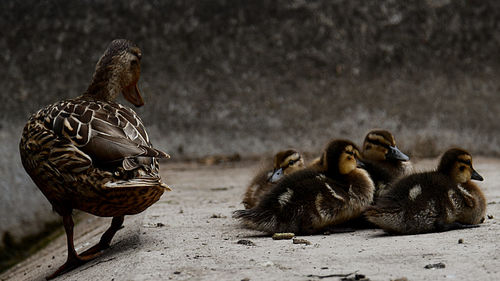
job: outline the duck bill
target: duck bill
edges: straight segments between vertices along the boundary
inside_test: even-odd
[[[407,155],[402,152],[395,146],[389,146],[389,150],[386,154],[386,159],[396,160],[403,161],[407,161],[410,159]]]
[[[144,105],[144,102],[137,86],[137,84],[134,84],[128,87],[123,90],[123,94],[125,99],[137,107]]]
[[[356,158],[357,168],[360,168],[365,169],[366,167],[365,163],[363,162],[362,161],[362,160]]]
[[[473,170],[472,171],[471,179],[481,181],[485,180],[483,178],[477,171]]]
[[[283,169],[281,168],[277,169],[275,169],[271,176],[268,179],[269,182],[274,183],[275,183],[281,179],[283,175]]]

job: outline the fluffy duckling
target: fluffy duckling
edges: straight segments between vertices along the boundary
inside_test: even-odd
[[[375,202],[377,197],[385,192],[387,185],[396,179],[408,173],[412,170],[412,166],[409,161],[409,157],[398,149],[393,135],[389,131],[383,130],[371,130],[366,136],[364,140],[361,154],[362,158],[363,168],[367,170],[375,184]]]
[[[486,200],[480,188],[470,180],[484,180],[473,168],[471,154],[462,149],[455,148],[449,150],[442,156],[436,171],[418,173],[407,176],[397,181],[388,193],[382,196],[376,204],[368,209],[365,213],[367,219],[390,233],[403,234],[412,234],[444,231],[454,229],[475,227],[484,220],[486,208]]]
[[[276,185],[276,184],[284,175],[288,175],[304,167],[304,160],[300,153],[293,149],[287,149],[289,150],[280,151],[274,156],[272,169],[265,169],[258,173],[252,180],[246,191],[242,202],[246,209],[252,208],[257,205],[265,194]]]
[[[54,210],[62,216],[67,238],[68,255],[66,263],[47,278],[51,279],[65,272],[75,268],[99,255],[103,249],[108,248],[113,237],[123,224],[124,216],[140,213],[157,201],[168,187],[160,180],[158,158],[168,158],[168,154],[153,148],[141,119],[133,110],[114,101],[121,92],[126,100],[137,106],[143,106],[143,101],[137,86],[140,75],[141,50],[129,40],[113,40],[98,62],[91,84],[83,95],[47,106],[31,116],[23,131],[20,147],[21,158],[24,168],[52,205]],[[73,226],[72,209],[78,209],[98,216],[113,217],[111,225],[102,236],[99,243],[80,254],[76,253],[73,242]]]
[[[264,197],[258,205],[251,209],[235,211],[234,217],[241,220],[248,227],[269,233],[288,232],[309,234],[317,232],[327,226],[338,224],[359,216],[366,207],[371,204],[373,197],[374,185],[366,171],[357,167],[358,149],[354,143],[344,140],[333,140],[327,146],[322,156],[321,168],[308,168],[297,171],[285,177],[268,193]]]

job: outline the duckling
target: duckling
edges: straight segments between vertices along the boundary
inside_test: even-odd
[[[141,119],[131,108],[114,102],[121,92],[128,102],[141,107],[144,103],[137,86],[140,75],[141,50],[132,42],[122,39],[112,41],[98,62],[90,85],[83,95],[49,105],[32,115],[24,128],[20,145],[20,153],[24,168],[51,204],[56,212],[62,216],[67,238],[68,255],[66,263],[46,278],[51,279],[63,273],[71,270],[100,255],[102,250],[108,248],[113,237],[123,224],[124,216],[140,213],[157,201],[168,187],[160,178],[158,159],[170,157],[165,153],[153,147]],[[73,228],[72,209],[78,209],[101,217],[113,217],[111,225],[105,232],[97,244],[79,255],[76,253],[73,242]]]
[[[375,205],[367,209],[365,215],[368,220],[390,233],[401,234],[413,234],[444,231],[455,229],[475,227],[484,220],[486,208],[486,200],[480,188],[470,180],[483,181],[482,176],[473,169],[471,154],[464,150],[457,147],[444,152],[436,171],[418,173],[407,176],[397,181],[387,194],[383,195]]]
[[[327,146],[322,155],[321,167],[315,168],[306,168],[295,172],[281,179],[274,188],[265,195],[257,206],[247,210],[238,210],[234,212],[234,217],[241,220],[248,227],[269,233],[288,232],[309,234],[317,232],[328,226],[338,224],[359,216],[366,207],[371,204],[373,197],[374,185],[367,172],[357,167],[357,160],[359,152],[355,144],[346,140],[333,140]]]
[[[411,172],[412,166],[409,161],[409,157],[398,149],[393,135],[388,130],[371,130],[366,136],[363,143],[363,149],[361,154],[362,158],[363,168],[367,170],[375,184],[376,189],[374,202],[376,198],[386,191],[388,184],[400,177]]]
[[[264,195],[266,193],[275,186],[278,181],[285,175],[287,175],[304,167],[304,162],[303,158],[299,152],[293,149],[288,149],[277,153],[274,157],[272,169],[265,169],[258,173],[252,180],[246,191],[242,202],[246,209],[252,208],[258,204]]]

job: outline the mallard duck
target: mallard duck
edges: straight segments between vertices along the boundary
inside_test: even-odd
[[[479,187],[470,180],[482,181],[483,177],[473,169],[471,154],[462,149],[456,148],[446,151],[442,157],[436,171],[418,173],[407,176],[397,181],[387,194],[383,195],[376,204],[368,209],[365,213],[367,219],[390,233],[403,234],[412,234],[444,231],[454,229],[474,227],[484,220],[486,205],[485,197]]]
[[[322,155],[321,167],[315,168],[308,168],[297,171],[281,179],[273,189],[265,195],[258,205],[251,209],[234,211],[234,217],[241,220],[248,227],[269,233],[288,232],[309,234],[317,232],[328,226],[339,224],[360,215],[366,206],[371,204],[373,196],[374,185],[366,171],[357,167],[358,150],[355,144],[346,140],[333,140],[327,146]]]
[[[274,187],[279,180],[285,175],[288,175],[304,167],[304,161],[300,153],[293,149],[288,149],[277,153],[274,157],[272,169],[264,169],[255,176],[252,180],[246,191],[242,202],[247,209],[254,207],[259,203],[264,194]]]
[[[363,143],[361,157],[361,161],[365,170],[367,170],[375,184],[375,201],[378,196],[386,191],[388,184],[400,177],[411,172],[412,166],[409,160],[409,157],[398,149],[393,135],[388,130],[371,130],[366,136]]]
[[[99,60],[91,83],[85,93],[77,98],[60,101],[47,106],[32,115],[24,128],[20,145],[20,154],[24,168],[52,205],[54,210],[62,216],[67,238],[68,255],[66,263],[47,278],[51,279],[76,267],[99,255],[103,249],[108,248],[114,235],[121,227],[125,216],[140,213],[158,200],[165,190],[169,190],[168,186],[162,182],[159,173],[158,158],[169,158],[167,154],[153,147],[141,119],[133,110],[114,101],[121,92],[126,100],[137,106],[143,106],[143,101],[137,86],[140,74],[141,49],[128,40],[119,39],[111,42],[104,54]],[[73,227],[72,212],[73,208],[104,217],[113,217],[111,225],[102,236],[99,243],[78,256],[73,246]]]

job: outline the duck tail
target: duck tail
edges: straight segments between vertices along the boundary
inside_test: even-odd
[[[251,208],[253,209],[239,210],[233,212],[233,218],[239,219],[246,227],[266,232],[271,233],[279,232],[279,225],[276,216],[269,210],[264,210],[257,208]]]
[[[401,228],[404,223],[403,220],[403,215],[400,209],[394,208],[388,209],[390,208],[380,208],[376,206],[369,206],[364,213],[365,218],[370,222],[380,227],[388,232],[395,233],[401,232]]]

